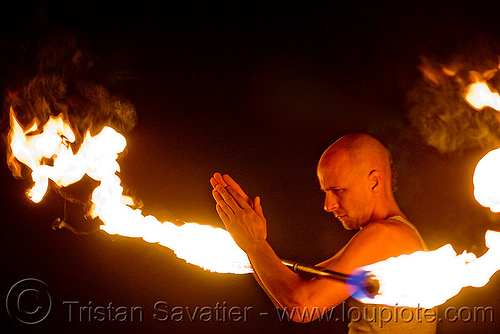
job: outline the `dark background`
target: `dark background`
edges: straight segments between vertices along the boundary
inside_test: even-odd
[[[28,74],[40,41],[54,33],[73,33],[96,57],[94,72],[111,93],[125,97],[137,108],[138,124],[128,136],[128,153],[120,160],[122,183],[144,202],[144,211],[162,220],[182,219],[221,227],[212,199],[209,179],[215,171],[231,174],[251,196],[260,195],[268,222],[269,241],[279,256],[316,264],[332,255],[354,234],[344,230],[336,219],[322,210],[323,196],[315,176],[316,163],[324,149],[343,134],[356,131],[370,132],[386,142],[394,155],[399,176],[397,198],[403,210],[420,230],[432,250],[450,242],[458,253],[465,249],[480,255],[484,252],[484,232],[488,229],[500,229],[498,216],[477,204],[472,195],[472,176],[475,164],[489,149],[472,149],[444,154],[429,146],[407,119],[406,95],[422,77],[417,68],[421,56],[431,54],[445,57],[482,38],[500,39],[499,5],[473,2],[378,2],[279,4],[240,3],[234,6],[181,2],[142,2],[116,3],[57,1],[2,4],[1,16],[2,86],[9,87],[16,79],[16,74]],[[52,231],[52,220],[63,215],[64,199],[52,191],[38,204],[31,203],[23,194],[31,183],[13,178],[4,160],[0,169],[2,186],[1,244],[2,250],[1,291],[2,299],[16,281],[32,276],[48,284],[54,302],[52,315],[40,325],[23,325],[8,317],[4,303],[0,302],[4,332],[149,332],[154,330],[173,332],[278,332],[287,331],[346,332],[347,322],[315,322],[307,325],[280,322],[273,306],[250,275],[212,274],[177,259],[169,249],[138,240],[104,234],[75,235],[67,231]],[[247,323],[159,322],[152,318],[153,304],[165,300],[169,306],[203,307],[226,301],[228,306],[253,307]],[[146,314],[143,322],[68,321],[68,309],[62,301],[79,301],[81,307],[91,305],[141,306]],[[441,307],[492,306],[500,313],[499,283],[497,274],[485,288],[467,289]],[[500,327],[494,322],[483,323],[474,321],[440,322],[438,333],[494,332]],[[84,221],[84,207],[68,202],[67,221],[80,230],[89,231],[95,222]]]

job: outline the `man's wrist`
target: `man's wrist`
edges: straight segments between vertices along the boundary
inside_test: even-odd
[[[255,254],[259,253],[263,249],[269,245],[265,239],[258,239],[260,240],[256,240],[250,243],[244,250],[248,255]]]

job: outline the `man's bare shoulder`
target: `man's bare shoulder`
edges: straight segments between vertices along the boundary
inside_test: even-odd
[[[383,245],[394,249],[394,251],[400,253],[399,255],[405,253],[410,253],[415,251],[422,250],[422,248],[419,236],[416,230],[409,225],[399,220],[393,219],[386,219],[372,222],[359,231],[353,238],[351,241],[356,240],[361,243],[375,243],[382,247]]]
[[[409,242],[416,245],[420,249],[420,239],[417,231],[411,224],[407,224],[399,220],[395,219],[387,219],[373,222],[368,225],[358,232],[359,236],[384,238],[388,238],[392,240],[399,240],[403,242]]]
[[[390,257],[395,257],[404,254],[408,254],[422,249],[418,235],[411,227],[399,221],[390,219],[392,220],[384,220],[373,222],[366,226],[353,236],[353,237],[346,246],[344,251],[337,261],[336,265],[339,270],[346,270],[385,260]]]

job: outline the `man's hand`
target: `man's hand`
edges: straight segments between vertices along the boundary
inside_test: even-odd
[[[266,220],[264,216],[260,200],[258,196],[252,201],[235,181],[228,175],[222,176],[217,172],[210,181],[214,188],[212,193],[216,203],[216,209],[219,216],[224,223],[228,231],[241,249],[247,251],[251,245],[260,241],[264,241],[267,237],[267,233]]]
[[[214,189],[215,189],[218,184],[222,185],[225,188],[229,186],[231,187],[239,193],[252,208],[254,205],[252,200],[251,199],[242,189],[230,176],[226,174],[222,176],[220,173],[215,173],[213,177],[210,180],[210,182]]]

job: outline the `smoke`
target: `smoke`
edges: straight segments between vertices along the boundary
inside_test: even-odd
[[[81,146],[85,132],[89,130],[95,136],[106,124],[124,135],[130,132],[136,124],[136,112],[134,106],[124,98],[113,95],[102,85],[97,82],[94,66],[97,57],[90,52],[83,43],[74,36],[60,35],[52,36],[39,48],[34,57],[34,65],[30,74],[21,74],[16,82],[11,82],[6,89],[6,96],[4,100],[2,126],[5,137],[8,124],[8,114],[11,107],[22,126],[27,126],[36,121],[40,128],[47,122],[50,116],[63,115],[64,119],[69,122],[76,136],[76,141],[70,145],[74,152]],[[7,147],[8,155],[11,148]]]
[[[73,153],[77,152],[83,142],[85,133],[89,131],[93,136],[99,133],[107,125],[124,135],[130,132],[136,124],[136,112],[134,106],[124,98],[110,93],[107,88],[99,83],[99,75],[95,65],[100,59],[92,53],[84,40],[68,34],[55,34],[43,41],[39,41],[36,52],[29,50],[21,57],[24,65],[29,55],[33,58],[33,63],[20,70],[17,77],[11,74],[11,82],[6,83],[1,128],[2,135],[6,143],[7,162],[14,176],[22,179],[27,168],[14,157],[7,138],[10,127],[9,115],[11,107],[22,128],[26,128],[36,122],[40,131],[51,116],[62,115],[64,120],[69,123],[75,136],[75,141],[69,145]],[[52,182],[48,184],[68,201],[90,206],[90,195],[98,182],[85,176],[77,185],[61,188]],[[19,69],[23,65],[13,64],[13,68]],[[141,206],[141,202],[137,200],[135,207]],[[51,158],[44,163],[51,164]]]
[[[423,57],[419,66],[422,76],[411,91],[407,94],[406,99],[409,120],[428,144],[442,153],[453,152],[461,152],[469,149],[499,147],[500,143],[500,113],[490,108],[477,111],[467,104],[464,99],[465,88],[477,78],[487,80],[492,89],[500,90],[500,74],[496,74],[499,68],[499,62],[500,48],[497,42],[486,39],[478,39],[474,44],[470,44],[461,48],[461,53],[449,56],[444,59],[437,57]]]

